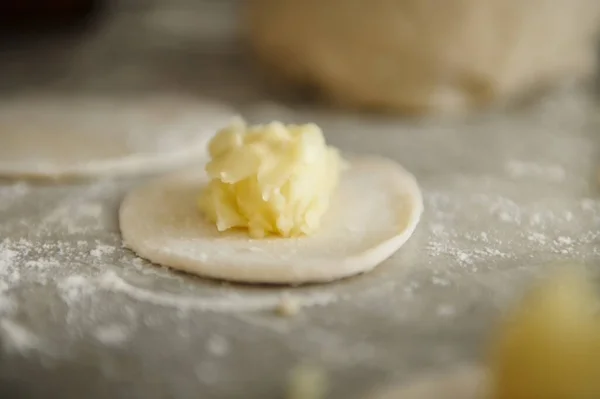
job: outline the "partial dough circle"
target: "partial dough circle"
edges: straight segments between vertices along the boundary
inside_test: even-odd
[[[423,376],[409,384],[395,387],[390,387],[379,391],[366,397],[365,399],[484,399],[489,398],[488,391],[488,378],[484,369],[477,366],[460,366],[455,369],[444,373],[437,373]]]
[[[218,232],[214,226],[203,218],[197,207],[197,198],[207,180],[206,174],[200,169],[177,173],[154,181],[133,190],[125,198],[120,209],[120,226],[125,245],[139,255],[153,262],[203,276],[242,282],[292,284],[330,281],[369,271],[390,256],[406,242],[416,227],[423,209],[422,196],[414,177],[397,164],[387,159],[369,157],[351,160],[349,169],[343,173],[337,192],[318,232],[310,237],[250,239],[244,231]]]
[[[61,178],[107,175],[123,175],[161,171],[178,167],[205,159],[207,142],[217,129],[228,123],[235,114],[227,108],[210,102],[181,97],[154,97],[146,95],[138,97],[121,98],[67,97],[58,98],[42,97],[24,97],[0,103],[0,176],[12,177]]]

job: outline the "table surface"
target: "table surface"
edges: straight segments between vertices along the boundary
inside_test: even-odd
[[[421,223],[409,243],[372,273],[325,285],[288,288],[246,286],[208,281],[150,265],[122,247],[115,213],[124,193],[141,179],[102,180],[85,183],[42,184],[22,181],[0,181],[0,396],[15,398],[283,398],[289,371],[306,362],[322,369],[329,381],[329,398],[361,398],[372,388],[391,381],[404,382],[423,372],[484,359],[485,339],[500,315],[530,282],[555,268],[584,263],[593,269],[600,262],[600,201],[598,186],[598,108],[592,97],[581,89],[566,87],[521,110],[491,112],[461,121],[403,121],[398,118],[347,113],[277,99],[268,93],[252,73],[236,39],[234,4],[227,2],[152,2],[123,2],[118,13],[106,16],[81,37],[62,38],[56,45],[49,39],[28,49],[18,46],[4,49],[0,70],[0,90],[5,97],[26,92],[65,93],[180,92],[209,98],[232,105],[249,120],[317,121],[323,128],[329,141],[343,150],[379,154],[397,160],[416,175],[424,192],[426,210]],[[285,319],[273,311],[286,292],[304,306],[299,314]]]

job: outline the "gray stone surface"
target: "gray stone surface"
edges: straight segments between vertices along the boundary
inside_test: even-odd
[[[565,88],[544,99],[540,104],[512,112],[492,112],[462,121],[408,121],[327,110],[304,104],[285,104],[267,94],[250,70],[236,44],[233,5],[216,1],[191,4],[187,2],[122,3],[120,13],[107,17],[82,37],[37,46],[44,50],[5,49],[0,66],[0,90],[7,96],[28,91],[120,94],[124,91],[180,91],[230,103],[252,122],[273,119],[319,122],[331,143],[346,151],[381,154],[397,160],[418,176],[427,203],[423,221],[407,246],[372,273],[327,285],[287,288],[226,284],[188,276],[147,264],[120,246],[116,212],[120,199],[137,179],[55,184],[9,181],[0,182],[0,398],[216,398],[284,398],[287,373],[300,362],[316,363],[328,373],[331,388],[327,398],[360,398],[372,387],[391,381],[406,381],[417,374],[466,361],[482,361],[485,338],[503,310],[513,302],[525,286],[554,268],[585,262],[593,270],[600,262],[600,200],[598,186],[598,109],[594,100],[581,90]],[[307,306],[295,317],[282,318],[273,311],[284,292]]]

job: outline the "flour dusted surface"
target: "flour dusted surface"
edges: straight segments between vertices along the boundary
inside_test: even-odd
[[[107,380],[144,378],[163,381],[184,399],[187,391],[214,390],[216,397],[233,397],[239,389],[257,389],[247,381],[264,381],[265,374],[283,382],[284,372],[302,359],[315,359],[333,371],[333,393],[346,398],[366,387],[357,380],[378,382],[385,375],[405,377],[415,372],[415,364],[430,367],[480,356],[477,343],[500,309],[510,303],[526,283],[552,267],[583,261],[592,265],[600,259],[600,202],[595,175],[597,138],[586,129],[582,105],[570,96],[562,101],[548,102],[527,117],[497,118],[488,115],[466,127],[424,123],[420,126],[362,119],[352,115],[298,114],[296,121],[312,120],[323,125],[330,142],[346,151],[379,153],[397,160],[416,173],[423,188],[425,211],[421,225],[403,249],[371,274],[329,285],[292,288],[252,287],[205,280],[153,266],[122,248],[116,214],[119,201],[139,180],[102,180],[89,183],[53,185],[3,181],[0,186],[0,335],[5,353],[31,363],[85,361]],[[303,309],[293,317],[281,317],[274,312],[287,294]],[[176,370],[177,377],[165,374],[165,368]]]

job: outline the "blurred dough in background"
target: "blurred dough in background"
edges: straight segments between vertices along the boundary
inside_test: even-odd
[[[595,0],[332,0],[251,0],[246,3],[245,16],[246,37],[258,58],[284,82],[303,87],[313,87],[331,100],[341,105],[413,114],[436,113],[460,113],[518,98],[534,90],[545,88],[565,79],[571,80],[588,77],[595,72],[596,38],[600,28],[600,1]]]
[[[234,115],[233,111],[213,103],[187,98],[146,95],[142,97],[24,97],[0,102],[0,176],[7,177],[62,178],[131,174],[157,172],[183,166],[187,164],[205,162],[207,158],[206,145],[216,130],[227,124]]]

